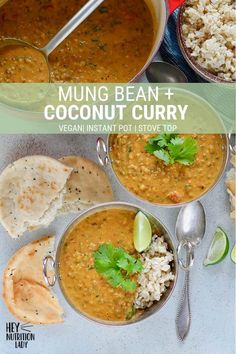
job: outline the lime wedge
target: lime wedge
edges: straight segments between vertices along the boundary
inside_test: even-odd
[[[236,263],[236,246],[235,244],[231,252],[231,258],[234,263]]]
[[[139,252],[143,251],[150,245],[152,236],[152,230],[151,225],[147,217],[140,211],[136,214],[135,218],[134,223],[133,237],[135,249]]]
[[[206,258],[203,263],[205,266],[212,265],[213,265],[220,262],[225,258],[228,253],[229,249],[229,241],[227,236],[225,232],[219,227],[217,227]]]

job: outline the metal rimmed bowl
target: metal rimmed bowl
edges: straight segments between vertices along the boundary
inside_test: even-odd
[[[111,142],[113,134],[108,136],[106,143],[102,137],[97,139],[96,147],[97,151],[97,157],[99,162],[101,166],[108,167],[111,169],[113,174],[119,185],[127,191],[127,192],[140,201],[144,201],[149,204],[158,206],[167,207],[180,207],[194,201],[200,200],[202,198],[213,189],[218,184],[222,177],[225,171],[228,160],[230,145],[228,136],[225,134],[220,134],[222,138],[222,148],[224,156],[222,165],[217,178],[212,186],[203,193],[197,197],[188,201],[180,203],[170,203],[168,204],[154,203],[140,197],[129,190],[121,181],[117,175],[112,165],[113,163],[111,156],[112,146]]]
[[[74,219],[68,226],[64,232],[57,247],[55,260],[52,256],[45,257],[43,263],[43,271],[45,280],[47,285],[53,287],[58,280],[58,282],[62,293],[65,299],[78,314],[88,319],[102,324],[111,325],[125,325],[135,323],[145,319],[146,318],[159,311],[166,303],[172,294],[177,281],[178,271],[178,266],[176,250],[170,233],[164,224],[162,224],[160,220],[148,212],[137,206],[129,203],[119,202],[110,202],[108,203],[101,204],[87,210]],[[142,211],[148,218],[154,230],[158,228],[163,234],[165,241],[168,245],[169,250],[173,252],[174,258],[171,267],[174,274],[175,278],[171,285],[162,296],[160,300],[144,311],[144,313],[138,318],[128,321],[118,322],[101,320],[90,316],[76,308],[67,296],[62,284],[60,272],[60,256],[64,240],[74,226],[86,218],[97,213],[98,212],[113,209],[119,209],[136,212]],[[53,276],[48,271],[50,263],[55,272]]]
[[[227,80],[221,78],[209,72],[197,63],[195,59],[192,57],[191,53],[187,47],[185,41],[185,40],[182,29],[183,19],[183,14],[186,6],[184,4],[180,9],[179,11],[177,25],[177,37],[180,49],[182,53],[182,54],[189,65],[195,72],[198,75],[203,79],[203,81],[215,83],[219,83],[230,84],[235,83],[235,81]]]

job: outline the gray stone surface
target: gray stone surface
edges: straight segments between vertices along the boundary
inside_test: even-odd
[[[0,298],[0,354],[22,353],[27,354],[131,354],[204,354],[232,354],[234,350],[235,318],[235,266],[231,261],[229,256],[221,263],[213,267],[203,268],[202,263],[216,227],[221,226],[229,235],[231,246],[234,242],[234,232],[233,223],[229,216],[229,202],[224,186],[224,178],[212,192],[205,196],[202,200],[207,215],[207,226],[205,238],[195,253],[195,263],[190,276],[191,280],[192,327],[185,343],[180,343],[176,337],[175,320],[177,305],[180,298],[183,279],[181,271],[174,293],[162,310],[139,324],[121,327],[109,327],[93,323],[81,317],[71,309],[62,296],[57,286],[55,290],[65,310],[65,323],[61,325],[41,326],[34,326],[32,330],[36,335],[35,342],[29,343],[28,349],[15,349],[14,344],[5,341],[5,332],[6,322],[15,320],[8,311]],[[0,171],[9,163],[27,154],[43,154],[55,157],[71,154],[81,154],[96,161],[95,144],[97,136],[65,135],[0,135]],[[20,240],[12,240],[0,225],[0,272],[1,274],[10,256],[20,247],[44,234],[55,234],[57,243],[63,231],[70,220],[74,218],[75,215],[59,216],[47,229],[41,229],[28,235],[24,235]],[[174,229],[178,208],[155,207],[139,201],[134,197],[128,194],[116,181],[109,168],[107,168],[116,195],[116,199],[139,204],[156,215],[168,228],[174,236]]]

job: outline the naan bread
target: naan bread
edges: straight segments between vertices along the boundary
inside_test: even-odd
[[[56,216],[58,209],[62,208],[64,188],[71,173],[72,169],[56,160],[52,158],[44,156],[28,156],[18,160],[7,166],[0,176],[0,221],[10,235],[14,238],[21,236],[26,231],[36,229],[41,226],[46,226],[52,222]]]
[[[232,219],[236,219],[236,210],[235,212],[236,202],[235,203],[236,196],[235,191],[236,185],[235,187],[236,179],[236,172],[235,168],[232,168],[231,170],[227,172],[226,179],[226,183],[227,191],[229,195],[231,206],[231,211],[230,215]]]
[[[73,172],[71,173],[70,177],[67,182],[66,189],[66,193],[64,196],[64,201],[62,209],[61,207],[61,212],[78,212],[78,210],[86,209],[94,205],[106,202],[113,201],[113,196],[112,189],[110,183],[106,174],[97,164],[85,158],[78,156],[68,156],[60,159],[61,162],[66,165],[73,168]]]
[[[227,188],[227,192],[228,192],[231,205],[231,211],[230,215],[232,219],[236,219],[236,209],[235,211],[236,205],[236,148],[234,147],[232,151],[230,162],[234,167],[229,170],[226,175],[226,179],[225,183]]]
[[[43,258],[48,254],[54,255],[54,237],[44,237],[44,238],[31,242],[16,252],[14,256],[9,261],[3,275],[3,299],[10,312],[20,321],[27,322],[34,324],[50,324],[63,322],[63,311],[56,297],[46,285],[43,276],[42,268],[43,266]]]

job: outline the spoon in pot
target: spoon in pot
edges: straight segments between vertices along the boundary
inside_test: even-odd
[[[5,49],[7,50],[8,59],[11,60],[10,55],[11,49],[20,48],[18,47],[25,48],[26,53],[29,54],[35,52],[35,55],[38,57],[35,63],[34,67],[32,67],[32,60],[31,63],[32,70],[30,71],[37,70],[41,73],[42,78],[42,70],[45,70],[45,75],[43,78],[46,80],[41,80],[41,82],[50,82],[50,68],[49,64],[48,57],[52,51],[60,45],[62,41],[66,38],[93,12],[97,9],[97,7],[105,0],[89,0],[69,21],[47,44],[44,48],[39,48],[31,44],[24,41],[12,38],[8,38],[0,40],[0,50]],[[27,66],[27,61],[21,65],[21,71]],[[17,64],[14,59],[14,66],[17,66]]]
[[[183,72],[177,67],[166,62],[154,62],[149,65],[149,66],[146,71],[146,75],[149,82],[152,83],[186,83],[188,82],[187,78]]]
[[[194,247],[200,244],[204,236],[206,223],[205,218],[205,214],[204,209],[201,203],[199,201],[190,203],[186,206],[182,207],[178,215],[176,225],[176,234],[179,244],[177,248],[178,260],[180,266],[185,272],[185,279],[181,301],[177,312],[176,321],[176,328],[178,336],[181,340],[184,340],[188,333],[190,328],[191,318],[190,304],[189,297],[189,273],[194,261]],[[181,257],[181,252],[184,247],[186,251],[186,264],[183,263]]]

